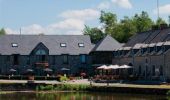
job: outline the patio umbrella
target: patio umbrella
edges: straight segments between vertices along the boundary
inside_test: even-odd
[[[119,65],[112,65],[108,66],[108,69],[119,69],[120,68]]]
[[[18,71],[12,68],[8,71],[13,72],[15,72]]]
[[[131,67],[133,66],[123,65],[121,66],[120,67],[120,68],[125,69],[133,68]]]
[[[62,71],[69,71],[71,69],[65,68],[61,68]]]
[[[107,69],[107,66],[105,65],[103,65],[97,68],[98,69]]]
[[[49,68],[45,68],[44,71],[47,72],[52,72],[53,70]]]
[[[33,72],[35,70],[29,69],[25,70],[28,72]]]

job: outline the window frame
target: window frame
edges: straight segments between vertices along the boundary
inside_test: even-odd
[[[84,43],[78,43],[78,46],[81,47],[85,47]]]
[[[67,54],[62,54],[63,62],[63,64],[69,64],[69,55]],[[65,59],[66,56],[66,61]]]
[[[67,44],[65,43],[60,43],[60,47],[67,47]]]
[[[11,43],[12,47],[18,47],[18,43]]]
[[[85,54],[81,54],[80,56],[80,60],[81,64],[86,64],[87,62],[87,55]],[[83,57],[85,58],[82,58]],[[83,62],[83,60],[84,60],[84,61]]]

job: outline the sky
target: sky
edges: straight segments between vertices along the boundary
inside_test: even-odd
[[[5,28],[7,34],[19,34],[21,28],[21,33],[24,34],[39,34],[41,33],[45,34],[62,35],[81,35],[85,25],[87,25],[91,27],[96,27],[101,28],[102,24],[100,24],[99,19],[101,10],[108,12],[116,13],[119,20],[126,16],[132,17],[133,15],[137,13],[141,13],[143,11],[147,11],[152,19],[155,20],[158,18],[157,13],[157,0],[0,0],[0,28]],[[170,14],[170,0],[159,0],[159,5],[160,17],[167,21],[168,23],[168,17]]]

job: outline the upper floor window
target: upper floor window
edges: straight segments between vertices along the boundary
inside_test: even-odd
[[[67,46],[66,43],[60,43],[60,47],[66,47]]]
[[[12,43],[12,47],[18,47],[18,44],[16,43]]]
[[[38,55],[46,55],[46,54],[45,50],[41,49],[37,50],[35,54]]]
[[[84,43],[78,43],[79,48],[80,47],[84,47]]]

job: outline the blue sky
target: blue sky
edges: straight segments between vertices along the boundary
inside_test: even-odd
[[[88,25],[94,27],[101,27],[101,24],[100,24],[98,19],[100,15],[101,10],[113,12],[113,13],[117,14],[119,20],[125,16],[132,16],[136,13],[140,13],[142,11],[147,11],[152,18],[152,19],[156,20],[157,16],[156,12],[157,6],[156,0],[0,0],[0,28],[4,27],[6,30],[8,34],[18,34],[20,28],[22,29],[22,33],[25,34],[37,34],[41,33],[50,34],[82,34],[82,30],[84,27],[84,25]],[[160,12],[160,16],[168,22],[168,17],[170,14],[170,0],[159,0],[160,3],[159,8]]]

